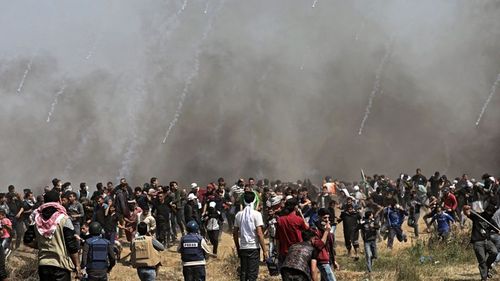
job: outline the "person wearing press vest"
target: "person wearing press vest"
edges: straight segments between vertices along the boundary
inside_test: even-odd
[[[216,255],[211,253],[205,240],[199,233],[199,226],[196,221],[192,220],[186,224],[187,234],[181,238],[177,250],[181,255],[183,270],[184,281],[205,281],[206,277],[205,267],[206,263],[205,258],[207,255],[217,257]]]
[[[27,246],[38,249],[38,273],[41,281],[71,281],[71,271],[76,271],[77,277],[81,277],[80,261],[78,255],[78,243],[75,234],[74,227],[69,216],[66,214],[66,210],[61,204],[61,198],[60,193],[56,190],[52,190],[44,195],[44,204],[34,211],[33,214],[35,224],[30,226],[24,237],[24,242]]]
[[[157,273],[161,264],[161,258],[159,252],[166,250],[162,244],[152,237],[147,235],[148,231],[147,223],[142,222],[138,224],[137,229],[139,236],[133,239],[131,246],[131,262],[133,267],[137,269],[138,276],[141,281],[152,281],[156,280]]]
[[[108,281],[107,275],[112,269],[116,263],[113,246],[107,239],[102,238],[103,231],[101,225],[97,222],[92,222],[89,226],[89,232],[91,237],[87,239],[83,249],[81,267],[86,269],[87,277],[87,281]]]

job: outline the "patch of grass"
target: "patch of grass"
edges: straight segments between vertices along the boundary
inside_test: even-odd
[[[464,265],[476,264],[476,260],[471,246],[469,242],[470,238],[470,234],[456,229],[452,231],[449,241],[438,241],[433,237],[425,239],[413,240],[411,246],[398,251],[391,251],[379,248],[378,255],[378,259],[373,261],[373,274],[376,275],[390,272],[395,273],[395,280],[421,280],[423,275],[427,278],[442,276],[443,272],[446,268]],[[338,261],[342,268],[351,272],[366,272],[366,263],[364,254],[361,254],[359,260],[355,261],[351,258],[344,256],[338,256]],[[378,246],[382,245],[379,242]],[[389,280],[384,278],[383,280]]]
[[[398,281],[421,281],[421,278],[415,266],[412,265],[407,263],[400,263],[397,268],[395,280]]]
[[[6,262],[7,271],[9,275],[10,280],[36,281],[39,280],[38,276],[38,272],[37,261],[36,257],[16,256],[14,252],[11,257]]]
[[[435,235],[426,240],[419,240],[409,248],[405,250],[412,259],[418,261],[422,256],[427,261],[422,264],[427,265],[432,262],[436,266],[441,266],[439,267],[462,264],[472,264],[476,262],[475,256],[472,254],[473,252],[471,244],[469,243],[470,239],[470,234],[454,228],[448,241],[439,241]]]

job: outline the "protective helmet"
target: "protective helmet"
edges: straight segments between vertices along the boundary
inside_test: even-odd
[[[193,233],[194,233],[198,232],[199,228],[199,227],[196,221],[192,220],[190,221],[186,224],[186,228],[188,232]]]
[[[97,222],[92,222],[89,226],[89,231],[90,235],[97,236],[102,234],[102,226]]]

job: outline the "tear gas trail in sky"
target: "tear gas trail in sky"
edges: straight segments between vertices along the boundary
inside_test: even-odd
[[[63,178],[68,178],[70,177],[69,173],[71,172],[73,168],[73,162],[77,161],[76,160],[76,159],[80,159],[85,152],[85,147],[87,144],[89,140],[89,131],[90,127],[86,127],[88,128],[82,132],[81,133],[80,137],[80,141],[77,148],[73,151],[72,158],[74,158],[67,162],[67,163],[64,169],[63,174]],[[71,161],[73,159],[76,161]]]
[[[55,106],[57,105],[59,97],[64,94],[64,93],[66,86],[66,82],[64,82],[63,81],[62,86],[56,94],[54,99],[51,105],[50,112],[49,110],[48,116],[46,121],[48,124],[51,120],[52,115],[53,115],[55,110]]]
[[[445,169],[443,172],[443,174],[446,174],[451,165],[450,152],[449,146],[448,145],[446,141],[447,140],[443,140],[444,150],[446,164]]]
[[[54,114],[55,108],[58,102],[58,98],[63,94],[66,87],[66,82],[64,79],[62,85],[60,89],[56,94],[56,96],[51,105],[51,108],[48,115],[46,122],[49,123],[50,123],[52,115]],[[84,59],[86,61],[90,60],[92,56],[95,51],[98,39],[96,39],[92,45],[92,46]]]
[[[500,73],[499,73],[496,80],[495,81],[492,86],[488,97],[482,108],[478,118],[475,125],[477,126],[475,127],[479,126],[481,120],[492,98],[496,91],[497,87],[500,82]]]
[[[393,39],[391,38],[388,44],[387,43],[385,54],[380,63],[377,69],[375,79],[374,85],[371,93],[369,97],[369,99],[365,112],[365,114],[362,120],[358,133],[358,135],[362,135],[364,128],[366,122],[369,116],[373,103],[373,101],[377,93],[381,92],[380,88],[381,80],[381,76],[383,72],[385,66],[390,57],[392,51]]]
[[[97,45],[100,40],[101,35],[99,34],[94,41],[89,51],[88,52],[87,57],[86,55],[85,60],[87,60],[91,59],[91,58],[95,52],[97,47]]]
[[[187,6],[187,0],[184,0],[184,1],[181,7],[178,11],[177,13],[178,15],[182,13],[185,9]]]
[[[142,79],[137,83],[136,90],[137,94],[136,94],[132,104],[133,104],[130,111],[129,116],[131,127],[129,131],[130,133],[130,141],[121,164],[121,167],[119,171],[119,178],[129,178],[135,158],[137,149],[140,143],[139,136],[138,122],[137,117],[144,102],[147,95],[146,86]]]
[[[165,136],[162,142],[164,144],[167,140],[173,128],[175,127],[182,112],[183,106],[193,80],[198,76],[200,64],[199,59],[202,49],[201,50],[202,45],[207,38],[209,34],[213,27],[213,23],[217,14],[222,8],[224,1],[221,1],[219,6],[214,13],[210,18],[208,23],[204,31],[202,36],[197,45],[194,58],[194,66],[192,70],[186,78],[182,92],[179,98],[179,100],[174,117],[169,124],[169,126],[165,134]]]
[[[312,4],[312,8],[315,8],[317,5],[319,0],[314,0],[314,2]]]
[[[209,0],[207,0],[205,5],[204,14],[207,14],[208,12],[209,4]]]
[[[162,30],[166,30],[163,32],[159,41],[162,42],[169,42],[169,39],[171,35],[177,28],[180,24],[179,17],[183,12],[185,9],[187,5],[187,0],[185,0],[180,8],[171,16],[166,20],[164,24],[158,29]],[[163,69],[160,65],[159,67],[159,71],[162,71]],[[163,26],[167,26],[164,29]]]
[[[361,24],[361,25],[358,31],[356,32],[355,36],[354,40],[355,38],[355,41],[358,41],[359,39],[360,34],[363,30],[365,26],[365,22],[363,20]]]
[[[22,90],[25,83],[25,81],[32,67],[33,60],[33,56],[28,63],[24,72],[23,76],[19,85],[17,89],[17,93],[20,94]]]

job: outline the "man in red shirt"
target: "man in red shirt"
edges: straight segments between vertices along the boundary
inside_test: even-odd
[[[334,236],[331,232],[330,219],[330,212],[326,208],[321,208],[318,213],[320,220],[316,222],[312,229],[316,236],[312,241],[312,245],[315,247],[318,252],[317,259],[317,266],[321,274],[321,280],[330,281],[335,281],[336,279],[333,269],[339,270],[339,266],[335,258],[334,240]]]
[[[456,198],[454,194],[450,192],[451,191],[447,188],[446,188],[444,189],[443,190],[444,193],[443,198],[443,206],[446,212],[456,220],[457,220],[456,212],[455,212],[458,205],[457,199]]]
[[[280,266],[283,261],[288,253],[288,248],[292,245],[296,243],[302,242],[302,238],[301,231],[305,230],[309,228],[309,226],[303,217],[302,213],[298,207],[298,200],[294,198],[289,200],[285,203],[285,207],[282,215],[278,218],[277,223],[276,235],[277,237],[279,253],[278,258]]]

